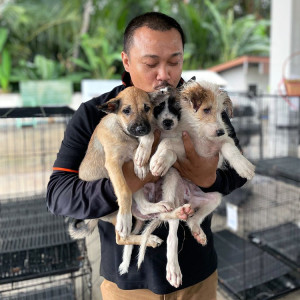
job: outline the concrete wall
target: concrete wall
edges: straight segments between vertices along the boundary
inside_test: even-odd
[[[226,88],[227,90],[232,91],[246,91],[247,89],[245,77],[243,73],[242,65],[228,70],[220,72],[219,73],[227,82],[228,84]]]
[[[253,84],[257,85],[257,92],[260,93],[264,93],[264,94],[269,92],[269,74],[264,72],[262,69],[261,65],[254,65],[250,64],[248,67],[248,71],[246,79],[247,79],[246,85],[248,86]]]
[[[272,0],[271,11],[271,18],[272,22],[271,27],[271,38],[270,61],[270,88],[271,93],[278,94],[278,88],[283,76],[283,66],[285,61],[291,54],[300,50],[300,0],[286,0],[284,1]],[[297,70],[289,65],[287,65],[284,76],[288,77],[297,72],[299,73],[299,69]],[[300,63],[300,55],[296,58]]]
[[[226,90],[234,92],[244,92],[248,91],[248,85],[257,85],[257,93],[268,93],[269,89],[269,75],[264,72],[259,66],[258,64],[245,64],[219,73],[228,83]]]
[[[300,52],[300,0],[287,0],[283,1],[277,0],[272,0],[271,11],[271,38],[270,61],[270,93],[280,95],[280,91],[285,94],[283,82],[283,77],[288,78],[300,78],[300,70],[299,66],[300,60],[299,56],[289,62],[284,69],[285,62],[290,55],[296,52]],[[286,104],[286,110],[280,110],[270,103],[269,108],[269,123],[274,125],[269,127],[270,145],[270,152],[271,156],[297,156],[299,140],[298,128],[299,124],[299,97],[282,97],[282,102]],[[282,139],[277,147],[272,147],[281,131]]]

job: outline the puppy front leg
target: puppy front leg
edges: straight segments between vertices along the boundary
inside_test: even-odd
[[[171,285],[177,288],[182,284],[182,275],[178,260],[178,243],[177,232],[179,224],[179,220],[171,220],[167,223],[169,223],[169,234],[167,240],[167,255],[166,278]]]
[[[116,230],[118,234],[122,237],[126,237],[130,234],[132,226],[132,215],[131,211],[132,201],[132,192],[128,186],[123,174],[122,169],[122,162],[117,160],[113,155],[106,159],[105,166],[107,170],[115,192],[118,201],[119,209],[117,217],[116,226]]]
[[[153,132],[152,132],[147,135],[143,136],[139,138],[139,145],[137,149],[136,150],[134,158],[134,162],[136,166],[141,167],[148,163],[151,153],[154,140],[154,136]]]
[[[228,142],[222,145],[221,149],[221,153],[225,159],[229,162],[230,166],[235,169],[238,174],[242,177],[247,179],[250,180],[254,177],[255,166],[243,156],[239,150],[235,145]]]
[[[170,167],[174,164],[177,159],[177,154],[173,151],[174,147],[173,147],[171,139],[166,138],[161,141],[155,153],[152,157],[150,161],[150,169],[151,173],[155,176],[164,176],[168,171]]]

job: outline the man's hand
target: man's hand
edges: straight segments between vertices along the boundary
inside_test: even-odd
[[[205,158],[198,155],[194,147],[194,145],[190,137],[187,132],[183,132],[183,136],[182,137],[185,149],[186,154],[186,158],[176,161],[173,166],[178,170],[181,176],[192,181],[195,185],[206,188],[211,186],[215,182],[216,178],[216,172],[219,159],[219,155],[208,158]]]
[[[157,176],[159,177],[154,176],[149,172],[144,180],[140,180],[136,175],[134,171],[134,164],[132,160],[125,163],[124,164],[122,170],[123,168],[123,173],[127,183],[129,187],[133,193],[137,191],[143,187],[146,183],[153,182],[155,182],[161,177]],[[154,140],[152,148],[152,152],[151,155],[155,152],[159,142],[160,136],[160,132],[159,130],[155,130],[154,135]]]

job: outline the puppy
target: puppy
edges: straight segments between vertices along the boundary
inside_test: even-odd
[[[220,203],[221,199],[221,194],[217,193],[203,193],[200,189],[190,182],[183,180],[175,169],[171,167],[177,159],[181,159],[185,157],[185,150],[182,141],[182,130],[188,131],[193,141],[196,151],[201,156],[206,157],[210,157],[219,153],[220,157],[219,162],[219,167],[224,167],[223,158],[236,170],[239,175],[250,180],[254,175],[254,166],[243,156],[235,145],[233,140],[228,136],[228,131],[222,119],[222,112],[225,110],[231,118],[232,114],[232,102],[226,93],[219,90],[218,86],[206,82],[198,83],[194,81],[189,81],[179,93],[181,112],[181,121],[172,137],[165,137],[160,143],[155,154],[152,157],[150,161],[150,169],[153,175],[158,176],[165,176],[163,187],[163,201],[174,201],[175,206],[182,204],[182,200],[189,202],[190,207],[185,208],[189,215],[194,214],[187,219],[187,223],[193,235],[197,241],[203,245],[206,245],[206,236],[200,226],[205,217],[211,213]],[[167,279],[171,285],[178,287],[182,282],[182,276],[178,260],[178,252],[177,231],[179,223],[177,216],[172,213],[161,213],[158,219],[152,221],[143,233],[143,241],[139,252],[138,267],[142,263],[145,252],[145,244],[147,240],[147,236],[160,224],[161,220],[168,220],[169,224],[169,235],[167,241]],[[174,97],[177,92],[172,89],[168,91],[168,97]]]
[[[146,164],[150,158],[152,145],[154,138],[152,124],[153,109],[150,97],[146,92],[134,87],[129,87],[119,93],[118,96],[97,107],[107,114],[100,122],[95,129],[88,146],[86,154],[79,168],[79,178],[86,181],[91,181],[103,178],[110,178],[118,201],[119,209],[117,213],[113,213],[100,219],[113,223],[116,229],[116,240],[119,245],[130,244],[140,244],[140,236],[134,234],[130,235],[132,227],[132,215],[131,210],[133,194],[127,184],[122,171],[123,163],[133,159],[137,176],[142,179],[146,176],[148,169]],[[98,223],[98,219],[87,220],[80,228],[74,226],[70,228],[71,237],[78,238],[85,237],[88,233],[92,232]],[[152,236],[149,241],[148,245],[154,247],[160,245],[162,241],[158,237]],[[141,222],[137,222],[134,233],[140,231]]]
[[[161,218],[161,213],[164,212],[171,211],[174,218],[179,215],[181,207],[178,206],[174,211],[173,209],[175,205],[173,196],[163,198],[166,200],[162,200],[158,190],[161,190],[161,185],[164,179],[163,177],[157,184],[149,183],[145,185],[143,190],[135,194],[135,199],[139,199],[133,203],[133,213],[141,222],[154,219]],[[181,111],[180,104],[177,98],[169,95],[166,89],[160,91],[151,93],[152,100],[154,105],[153,112],[154,119],[153,126],[161,131],[160,138],[161,140],[165,138],[174,136],[174,131],[177,127],[180,121],[181,115]],[[125,245],[123,253],[123,261],[119,268],[119,272],[121,275],[128,272],[133,246],[131,245]],[[153,202],[161,206],[160,212],[159,214],[157,208],[153,208]],[[152,223],[154,227],[152,231],[157,227],[157,223]],[[149,235],[147,232],[147,238],[144,237],[145,241],[145,246]],[[148,231],[151,228],[147,227]]]

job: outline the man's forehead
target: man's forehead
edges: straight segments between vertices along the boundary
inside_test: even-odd
[[[154,30],[146,26],[142,26],[142,27],[136,29],[133,33],[132,38],[133,44],[139,41],[143,43],[150,43],[152,44],[156,39],[160,39],[162,42],[166,42],[168,43],[173,39],[175,38],[180,40],[180,41],[182,45],[182,39],[180,33],[174,28],[173,28],[166,30]],[[165,37],[168,36],[168,38]]]
[[[142,59],[143,58],[157,59],[161,56],[154,54],[146,54],[142,55]],[[174,57],[179,57],[183,55],[182,52],[174,52],[176,53],[172,53],[170,56],[171,58]]]

